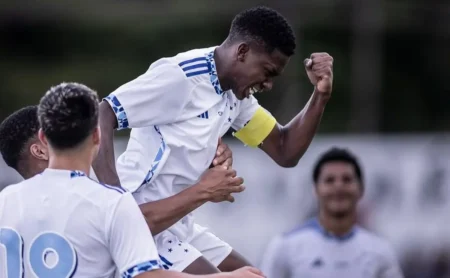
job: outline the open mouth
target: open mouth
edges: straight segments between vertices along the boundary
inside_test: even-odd
[[[253,87],[249,87],[246,92],[246,94],[245,94],[248,99],[251,95],[252,95],[256,93],[258,93],[262,91],[262,90],[259,89],[255,86],[251,86]]]

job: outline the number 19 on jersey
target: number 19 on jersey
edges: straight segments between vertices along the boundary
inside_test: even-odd
[[[54,232],[43,232],[36,236],[30,243],[28,250],[24,250],[24,243],[22,238],[16,230],[9,228],[0,228],[0,253],[2,249],[6,250],[6,260],[0,260],[0,277],[4,277],[5,273],[8,278],[24,278],[24,259],[29,265],[32,273],[35,277],[40,278],[50,277],[55,278],[67,278],[72,277],[76,270],[77,262],[77,258],[75,250],[68,240],[61,235]]]

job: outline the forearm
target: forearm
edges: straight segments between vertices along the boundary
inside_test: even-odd
[[[106,102],[102,102],[100,106],[100,110],[99,112],[100,116],[99,120],[101,132],[101,141],[99,151],[97,156],[92,165],[92,166],[97,177],[100,182],[111,185],[120,185],[120,181],[117,173],[115,165],[114,144],[114,128],[115,118],[114,114],[111,115],[112,111],[107,111],[112,109],[109,106]]]
[[[199,191],[195,186],[193,186],[175,195],[168,198],[140,205],[141,210],[145,217],[148,225],[153,235],[156,235],[165,230],[208,201],[208,195]]]
[[[292,167],[296,165],[308,148],[318,129],[328,98],[323,96],[315,90],[310,99],[302,111],[289,122],[286,126],[282,128],[282,145],[283,160],[287,167]]]

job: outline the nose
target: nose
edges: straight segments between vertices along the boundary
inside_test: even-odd
[[[264,82],[263,83],[263,89],[266,91],[268,91],[272,89],[273,85],[273,81],[272,80],[268,80]]]

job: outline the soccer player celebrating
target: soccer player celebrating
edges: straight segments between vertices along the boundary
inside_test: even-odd
[[[318,127],[326,105],[331,96],[333,75],[332,70],[333,58],[326,53],[315,53],[305,60],[306,71],[314,87],[312,95],[304,109],[285,126],[278,124],[272,115],[260,106],[253,93],[271,90],[274,78],[282,73],[296,47],[293,30],[284,17],[268,7],[258,7],[241,12],[234,19],[228,36],[220,46],[191,50],[169,58],[163,58],[154,62],[144,74],[120,87],[109,95],[100,106],[100,123],[103,135],[99,156],[92,166],[100,181],[112,184],[120,184],[131,191],[138,202],[144,207],[147,202],[158,201],[161,206],[170,205],[170,197],[185,189],[195,182],[201,174],[213,161],[218,139],[232,127],[236,132],[235,136],[250,147],[259,147],[282,167],[294,167],[306,151]],[[250,264],[229,246],[195,222],[191,214],[177,222],[177,218],[165,219],[168,230],[156,236],[158,251],[166,258],[171,269],[193,273],[228,271]],[[113,129],[132,128],[126,151],[119,158],[116,165],[113,146]]]
[[[93,160],[98,151],[101,136],[98,124],[98,98],[95,92],[83,85],[75,83],[64,83],[50,89],[41,100],[38,109],[38,116],[40,125],[39,138],[48,151],[49,167],[44,172],[18,184],[7,187],[0,194],[0,246],[6,251],[6,255],[0,262],[0,277],[16,278],[23,277],[113,277],[118,269],[122,277],[156,278],[161,277],[196,277],[161,269],[159,257],[150,231],[138,206],[130,193],[119,187],[100,184],[87,177]],[[229,274],[233,277],[261,277],[259,272],[252,268],[244,268]],[[218,274],[203,277],[216,278],[225,278],[230,276]]]
[[[319,216],[307,222],[293,231],[277,237],[270,244],[261,264],[262,269],[268,278],[318,277],[379,278],[399,278],[403,276],[393,250],[389,243],[366,230],[356,224],[358,202],[363,195],[364,188],[362,170],[355,156],[345,149],[333,148],[323,154],[318,160],[313,171],[313,178],[319,205]]]

